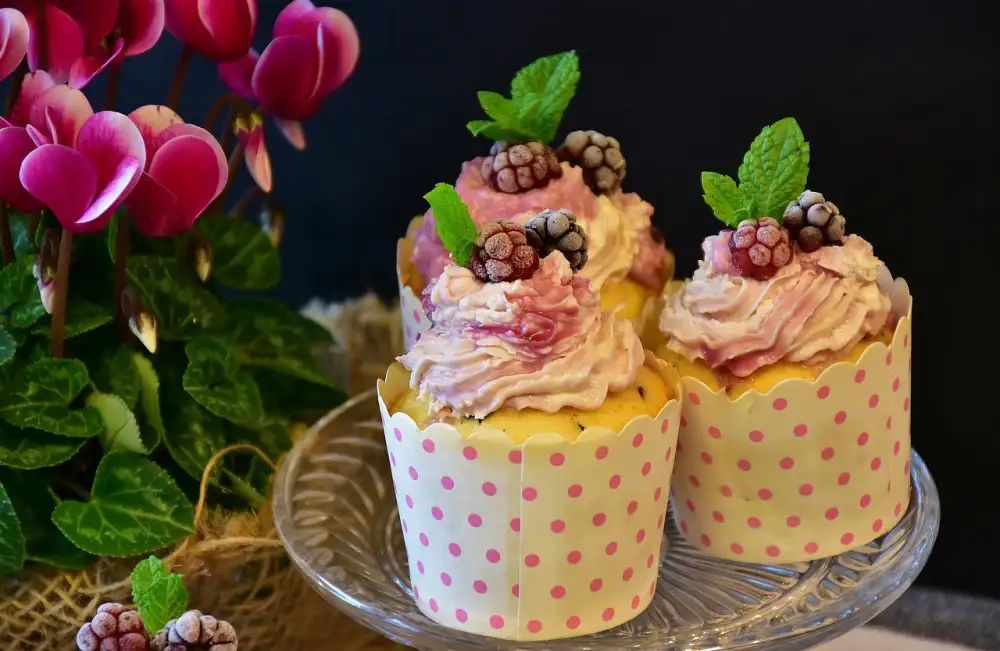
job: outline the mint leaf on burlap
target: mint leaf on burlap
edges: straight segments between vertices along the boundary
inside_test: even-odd
[[[738,172],[741,193],[755,201],[749,218],[773,217],[780,222],[788,203],[805,191],[810,155],[810,148],[795,118],[785,118],[763,129],[751,145]]]
[[[80,360],[47,358],[34,362],[7,387],[0,409],[0,418],[18,427],[39,429],[56,435],[75,437],[92,437],[101,432],[103,427],[100,413],[92,407],[87,406],[77,409],[70,406],[82,389],[88,384],[89,378],[86,366]]]
[[[233,422],[252,425],[261,421],[264,415],[259,390],[251,375],[239,365],[235,352],[232,347],[217,339],[209,337],[201,337],[188,343],[185,348],[189,363],[184,373],[182,384],[189,395],[210,412]]]
[[[25,542],[20,523],[4,486],[0,483],[0,576],[6,576],[22,569],[25,558]]]
[[[177,618],[187,610],[190,601],[188,592],[184,584],[182,575],[169,572],[161,560],[155,557],[150,557],[137,565],[131,574],[133,601],[137,606],[147,631],[153,636],[165,627],[169,621]]]
[[[275,286],[281,279],[281,265],[278,251],[266,233],[257,226],[239,219],[223,218],[200,219],[196,228],[210,243],[212,254],[212,276],[219,284],[236,289],[251,290],[264,290]]]
[[[68,539],[84,551],[100,556],[125,557],[148,553],[160,549],[194,533],[193,508],[169,474],[141,455],[116,451],[106,454],[98,466],[89,502],[65,501],[56,506],[52,520]]]
[[[434,211],[435,228],[442,242],[458,265],[465,266],[471,254],[477,235],[477,229],[463,200],[452,185],[438,182],[424,197]]]

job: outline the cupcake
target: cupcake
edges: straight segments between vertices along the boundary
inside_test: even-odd
[[[847,232],[845,215],[821,193],[805,189],[810,149],[795,121],[787,118],[765,129],[752,145],[739,171],[739,182],[714,172],[701,175],[706,201],[727,228],[703,241],[704,257],[691,280],[669,286],[659,324],[666,341],[656,354],[680,370],[685,397],[674,491],[678,525],[690,541],[711,555],[751,562],[794,562],[835,555],[866,543],[889,531],[906,511],[910,492],[910,339],[911,299],[905,281],[893,278],[866,240]]]
[[[666,280],[673,276],[674,257],[666,248],[662,234],[650,224],[654,208],[635,194],[621,191],[627,165],[619,140],[594,131],[574,131],[557,147],[551,146],[563,114],[575,92],[580,75],[576,53],[570,52],[540,59],[520,71],[512,83],[510,99],[493,92],[479,92],[479,101],[490,119],[469,122],[469,131],[493,141],[486,155],[465,163],[455,186],[477,226],[503,218],[523,224],[546,209],[561,213],[562,217],[549,221],[560,228],[543,233],[556,249],[570,222],[582,226],[588,235],[589,259],[582,274],[591,280],[605,309],[621,308],[620,315],[640,327],[652,312],[650,299],[659,295]],[[437,234],[433,209],[412,221],[407,234],[397,246],[397,267],[406,345],[409,350],[420,333],[430,328],[429,317],[420,307],[422,292],[454,261]],[[566,258],[575,251],[562,246]]]
[[[442,237],[457,263],[445,267],[424,296],[434,324],[378,384],[378,393],[415,600],[423,614],[443,626],[492,637],[517,640],[543,640],[583,635],[615,627],[637,616],[647,607],[655,591],[668,493],[680,416],[679,378],[668,365],[645,352],[631,322],[601,308],[601,299],[562,251],[541,252],[530,244],[525,228],[510,221],[489,222],[477,230],[451,186],[439,186],[430,196]]]

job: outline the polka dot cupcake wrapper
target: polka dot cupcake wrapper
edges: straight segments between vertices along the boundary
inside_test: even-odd
[[[423,309],[421,299],[403,280],[402,268],[413,265],[411,261],[413,244],[409,237],[400,239],[397,246],[397,278],[399,290],[401,316],[405,349],[409,351],[416,342],[419,335],[430,329],[431,323]]]
[[[910,493],[910,316],[899,321],[891,345],[873,343],[856,363],[838,363],[825,370],[816,381],[793,379],[782,382],[765,395],[753,391],[731,401],[724,393],[714,393],[695,378],[683,378],[684,405],[673,490],[677,525],[692,544],[714,556],[754,563],[795,562],[835,555],[867,543],[890,530],[906,511]]]
[[[379,387],[380,405],[415,598],[422,613],[442,625],[491,637],[529,641],[586,635],[618,626],[643,612],[655,592],[664,523],[681,410],[677,399],[667,404],[656,417],[638,416],[620,432],[589,427],[572,443],[557,435],[538,433],[519,446],[498,431],[479,433],[466,440],[450,425],[435,424],[421,431],[406,414],[389,415],[385,405],[406,390],[406,377],[389,376]],[[650,357],[674,386],[680,387],[673,370]]]

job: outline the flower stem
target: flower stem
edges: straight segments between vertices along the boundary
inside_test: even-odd
[[[108,84],[106,92],[105,106],[105,110],[113,110],[116,102],[120,84],[121,72],[121,62],[114,62],[109,73]]]
[[[11,82],[11,86],[8,92],[3,116],[10,117],[19,95],[24,78],[29,71],[28,69],[27,58],[25,58],[14,73]]]
[[[14,261],[15,255],[8,216],[8,207],[6,202],[0,200],[0,240],[2,240],[2,244],[4,264],[7,265]]]
[[[178,106],[180,99],[185,79],[187,75],[193,54],[193,50],[185,46],[175,69],[166,104],[169,108],[176,110]]]
[[[119,215],[115,240],[115,260],[114,293],[116,323],[120,337],[127,342],[132,340],[128,325],[128,317],[123,310],[122,301],[122,296],[125,290],[126,280],[126,267],[130,244],[130,218],[124,214]]]
[[[255,199],[263,193],[255,183],[251,187],[246,190],[242,196],[238,199],[231,212],[232,216],[239,219],[243,218],[246,211]]]
[[[38,69],[45,70],[50,66],[48,61],[49,55],[48,38],[47,9],[45,0],[36,0],[36,11],[38,15],[38,27],[37,31],[39,44],[38,49],[39,56],[38,63]]]
[[[73,235],[69,230],[62,230],[55,283],[55,303],[52,314],[51,325],[50,356],[54,358],[61,358],[64,352],[66,312]]]
[[[221,137],[220,144],[223,150],[224,151],[228,149],[231,145],[234,132],[233,127],[238,115],[236,105],[230,105],[230,107],[223,125],[222,131],[220,133]]]

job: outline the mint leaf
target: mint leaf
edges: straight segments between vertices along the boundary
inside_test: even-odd
[[[513,100],[509,99],[498,93],[490,91],[479,91],[478,98],[481,106],[488,116],[498,123],[506,125],[511,125],[516,124],[518,110],[518,106]]]
[[[489,120],[475,120],[467,123],[468,130],[475,136],[482,136],[489,140],[502,141],[519,141],[525,139],[525,135],[514,129],[506,127],[497,122]]]
[[[575,51],[571,51],[541,58],[519,71],[512,83],[511,89],[513,102],[519,106],[518,121],[522,131],[543,142],[548,143],[554,139],[563,115],[574,95],[580,78],[579,59]]]
[[[204,409],[186,393],[182,391],[172,391],[165,398],[169,407],[167,414],[167,426],[164,441],[167,450],[176,463],[189,475],[196,480],[200,481],[205,468],[215,454],[226,447],[225,430],[225,421]]]
[[[132,353],[132,362],[137,373],[143,414],[147,423],[161,436],[165,435],[165,431],[160,406],[159,391],[160,381],[150,359],[139,353]]]
[[[218,283],[231,288],[249,290],[262,290],[271,288],[279,282],[281,275],[281,266],[278,251],[268,236],[259,227],[239,219],[224,218],[200,219],[196,228],[209,241],[212,251],[212,276]]]
[[[0,466],[28,470],[59,465],[73,457],[83,446],[86,441],[82,439],[67,438],[32,429],[20,429],[0,421]]]
[[[25,556],[25,541],[20,524],[13,506],[3,485],[0,485],[0,576],[5,576],[18,571],[23,567]]]
[[[118,345],[113,354],[102,354],[97,362],[92,362],[89,366],[94,384],[102,392],[118,395],[129,409],[134,409],[138,401],[139,395],[139,375],[133,357],[132,351],[125,345]]]
[[[203,337],[190,341],[185,348],[189,363],[183,375],[183,387],[193,398],[210,412],[233,422],[253,425],[260,422],[264,415],[259,390],[251,375],[239,366],[234,349],[215,338]]]
[[[132,586],[133,603],[137,604],[141,602],[145,594],[156,580],[167,577],[171,574],[161,559],[151,555],[150,557],[138,563],[133,570],[130,575]]]
[[[128,408],[123,400],[119,396],[94,392],[86,400],[87,404],[100,412],[104,425],[104,430],[99,436],[102,447],[106,452],[118,450],[143,454],[148,454],[152,450],[145,447],[135,416]]]
[[[99,305],[85,300],[70,299],[67,305],[65,338],[72,338],[100,327],[112,321],[114,317],[110,311]],[[32,331],[37,334],[49,336],[50,332],[50,319],[46,319],[45,323],[37,325]]]
[[[7,389],[0,410],[0,418],[21,428],[35,428],[61,436],[82,437],[94,437],[103,430],[103,425],[100,413],[92,407],[73,409],[69,406],[89,381],[86,366],[78,360],[46,358],[32,363]]]
[[[0,324],[0,367],[13,359],[16,352],[17,344],[13,336]]]
[[[133,256],[128,259],[127,270],[129,279],[145,304],[156,315],[159,337],[165,340],[186,340],[222,323],[223,313],[218,299],[203,287],[193,272],[175,259],[149,256]]]
[[[18,471],[0,467],[0,481],[5,488],[18,518],[25,541],[25,559],[55,566],[63,569],[78,570],[87,568],[96,558],[73,545],[55,526],[51,520],[51,516],[56,506],[56,502],[42,473]]]
[[[743,208],[744,198],[736,183],[731,177],[713,172],[701,172],[701,182],[704,193],[704,200],[712,209],[718,219],[728,226],[733,227],[741,221],[737,218],[737,211]]]
[[[154,635],[163,629],[170,620],[177,618],[187,610],[189,602],[189,594],[183,582],[183,577],[177,573],[155,579],[141,595],[141,599],[135,599],[141,617],[148,633]]]
[[[477,234],[477,229],[466,206],[453,186],[445,183],[438,183],[424,197],[434,211],[435,228],[444,245],[458,265],[464,266],[470,257]]]
[[[810,154],[810,149],[799,126],[794,118],[785,118],[763,129],[751,145],[750,149],[745,155],[738,173],[740,188],[744,195],[755,199],[751,218],[772,217],[780,221],[788,204],[805,190]]]
[[[53,521],[68,539],[81,549],[98,556],[128,557],[161,549],[194,532],[192,506],[168,474],[143,456],[117,451],[105,455],[98,467],[88,502],[66,501],[59,504],[53,514]]]

